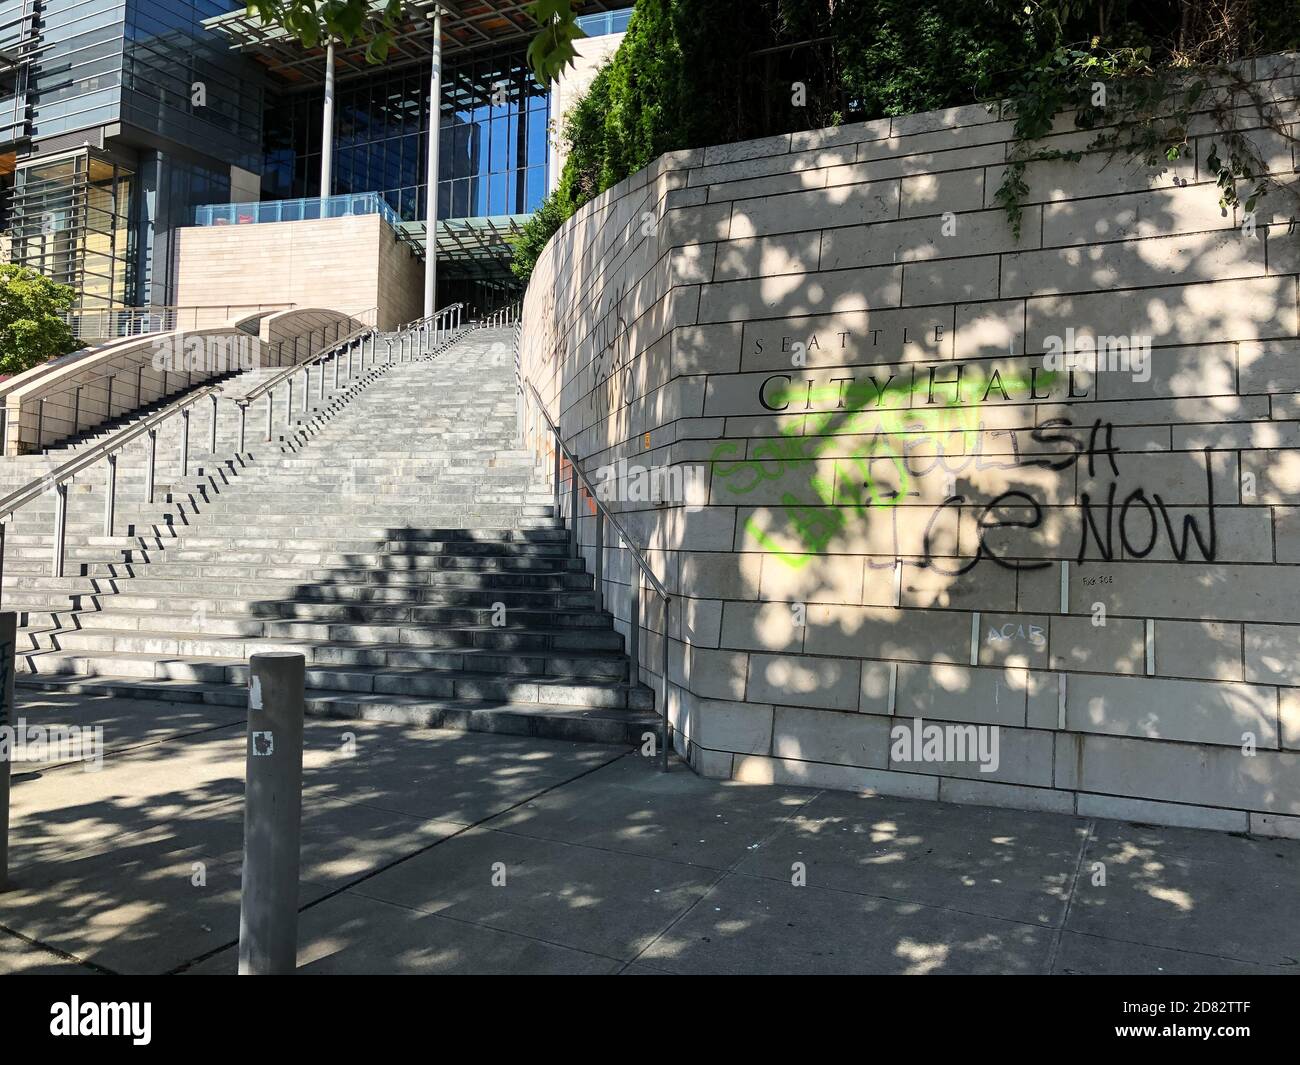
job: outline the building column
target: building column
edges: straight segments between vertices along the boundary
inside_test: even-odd
[[[438,179],[441,102],[441,9],[435,6],[433,14],[433,33],[430,90],[430,112],[427,169],[425,270],[424,285],[424,313],[426,317],[435,313],[437,258],[436,235],[437,231]]]
[[[332,188],[332,140],[334,123],[334,44],[331,38],[327,43],[322,135],[321,167],[320,178],[320,194],[323,199],[329,196]]]

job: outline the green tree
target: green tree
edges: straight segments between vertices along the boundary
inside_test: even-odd
[[[17,374],[56,356],[75,350],[78,345],[63,315],[71,309],[76,296],[72,288],[56,283],[27,267],[7,264],[0,266],[0,373]]]

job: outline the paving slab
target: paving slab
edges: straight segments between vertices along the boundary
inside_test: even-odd
[[[1056,975],[1222,975],[1226,976],[1275,975],[1298,975],[1295,967],[1269,966],[1231,960],[1211,954],[1174,950],[1125,941],[1064,931],[1061,935],[1052,971]]]
[[[1069,931],[1268,966],[1292,967],[1300,973],[1300,921],[1295,917],[1300,894],[1300,844],[1296,841],[1187,829],[1177,829],[1098,820],[1086,850],[1076,891],[1065,927]]]
[[[1050,929],[937,907],[814,887],[803,887],[740,874],[727,874],[695,907],[635,960],[677,974],[994,974],[1045,973],[1053,934]]]
[[[0,975],[56,975],[75,976],[98,975],[97,971],[23,940],[0,929]]]
[[[1087,833],[1083,820],[997,808],[971,808],[931,802],[824,791],[788,820],[774,839],[748,853],[736,871],[790,883],[796,863],[802,863],[808,885],[925,904],[1055,927],[1063,920],[1069,892]]]
[[[658,761],[631,753],[585,777],[490,820],[486,827],[500,831],[727,870],[776,832],[819,794],[814,789],[766,787],[710,780],[697,776],[684,764],[673,761],[670,773],[661,773]]]
[[[685,864],[475,828],[360,883],[351,891],[367,897],[625,960],[632,959],[708,890],[718,873]]]
[[[144,707],[140,701],[101,695],[76,695],[19,688],[16,692],[16,718],[24,718],[29,726],[63,725],[84,728],[102,727],[104,753],[109,754],[186,735],[243,723],[246,715],[243,709],[188,702],[155,701]],[[32,763],[15,762],[14,774],[66,763],[67,759],[55,757]]]
[[[298,972],[305,975],[354,974],[466,975],[470,974],[585,975],[614,974],[622,962],[557,944],[397,906],[349,892],[330,898],[300,914]],[[235,974],[238,964],[237,949],[231,947],[187,970],[194,975]]]
[[[624,749],[595,744],[466,733],[371,722],[308,720],[305,731],[304,786],[322,786],[334,798],[422,818],[474,824],[528,798],[620,758]]]

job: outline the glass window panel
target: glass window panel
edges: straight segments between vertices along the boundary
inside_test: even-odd
[[[545,115],[530,112],[527,121],[526,160],[520,161],[530,166],[534,166],[544,163],[548,154]]]
[[[520,116],[512,115],[508,120],[508,166],[512,169],[525,165],[527,160],[520,160],[519,153]]]
[[[545,196],[545,167],[530,167],[527,172],[526,187],[526,202],[518,207],[515,213],[527,213],[537,210]]]
[[[511,178],[506,173],[499,173],[492,176],[489,182],[489,196],[482,213],[490,215],[498,215],[510,213],[508,201],[508,188]]]
[[[401,138],[402,151],[401,168],[401,186],[412,186],[416,184],[419,178],[420,157],[419,153],[420,139],[419,134],[409,134]]]

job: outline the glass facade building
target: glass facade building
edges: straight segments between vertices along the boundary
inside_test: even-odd
[[[548,93],[535,83],[518,48],[473,53],[461,60],[450,60],[444,65],[439,150],[439,218],[495,216],[529,213],[539,205],[546,191]],[[336,92],[332,194],[380,192],[403,221],[418,221],[426,216],[424,175],[427,164],[429,117],[429,70],[415,64],[339,82]],[[322,89],[282,97],[267,110],[262,183],[263,198],[276,199],[320,195]]]
[[[178,228],[193,224],[200,205],[374,194],[408,239],[423,245],[430,128],[429,24],[413,11],[386,63],[369,67],[357,50],[340,47],[335,97],[331,188],[320,189],[324,56],[277,32],[248,22],[243,0],[0,0],[0,225],[7,235],[10,258],[73,286],[84,309],[172,304],[173,251]],[[543,201],[548,185],[550,94],[533,80],[524,58],[532,30],[506,0],[448,0],[444,17],[437,209],[439,219],[506,220],[505,227],[467,225],[452,244],[494,232],[497,259],[479,259],[459,277],[512,286],[501,237]],[[583,0],[582,26],[592,36],[625,30],[630,10],[609,11],[601,0]],[[455,268],[439,277],[457,279]]]
[[[12,60],[0,83],[0,160],[11,260],[40,270],[77,290],[79,305],[88,309],[169,302],[172,234],[190,220],[195,204],[231,198],[232,175],[259,167],[265,78],[257,66],[206,30],[203,20],[243,6],[235,0],[0,0],[0,50]]]

